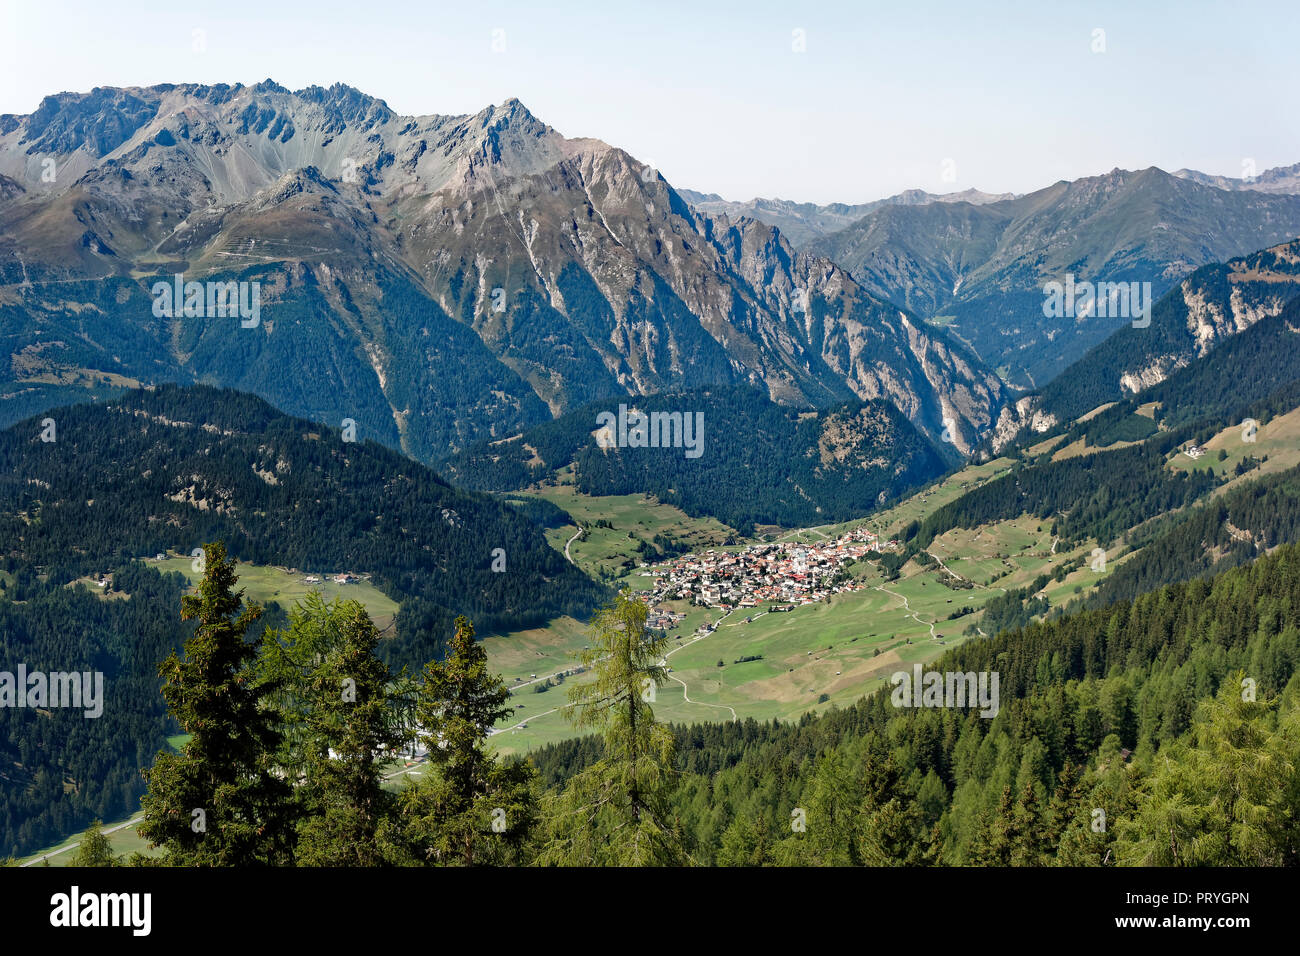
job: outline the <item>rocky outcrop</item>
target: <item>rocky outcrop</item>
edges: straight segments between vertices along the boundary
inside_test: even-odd
[[[1176,371],[1210,352],[1226,338],[1240,334],[1264,319],[1279,314],[1289,301],[1300,295],[1300,239],[1216,265],[1204,267],[1183,281],[1154,306],[1150,327],[1124,328],[1072,366],[1040,393],[1018,400],[1015,414],[1009,409],[1003,413],[991,443],[997,449],[1004,448],[1036,419],[1072,420],[1102,403],[1132,396],[1163,381]]]

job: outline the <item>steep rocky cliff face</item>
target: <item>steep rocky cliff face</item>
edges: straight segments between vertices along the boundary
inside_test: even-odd
[[[1099,405],[1124,398],[1161,383],[1179,369],[1208,354],[1225,339],[1239,334],[1266,318],[1277,315],[1300,294],[1300,239],[1219,264],[1206,266],[1185,279],[1155,304],[1149,327],[1121,329],[1073,365],[1039,393],[1020,398],[1002,412],[989,444],[994,451],[1001,451],[1025,431],[1041,432],[1062,421],[1071,421]]]
[[[398,117],[381,101],[344,86],[290,91],[268,81],[252,87],[176,85],[48,96],[31,115],[0,117],[0,299],[11,355],[40,345],[40,358],[0,372],[4,393],[23,397],[27,415],[44,391],[93,382],[203,380],[253,391],[290,412],[333,421],[353,417],[368,435],[428,461],[480,438],[513,432],[596,398],[716,384],[748,384],[784,404],[821,407],[851,399],[887,398],[921,429],[966,451],[993,427],[1009,393],[967,348],[870,294],[830,261],[796,251],[775,228],[753,220],[693,210],[659,174],[618,148],[590,139],[566,139],[513,100],[469,116]],[[158,317],[149,308],[152,283],[179,273],[187,280],[232,279],[261,284],[261,321],[250,329],[221,316]]]

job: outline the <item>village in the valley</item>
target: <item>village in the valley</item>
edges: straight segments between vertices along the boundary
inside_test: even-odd
[[[669,601],[684,601],[726,610],[754,608],[774,612],[791,611],[797,606],[825,601],[832,595],[859,590],[862,586],[846,573],[846,566],[874,552],[898,550],[897,540],[884,541],[870,529],[860,526],[832,539],[812,544],[797,542],[774,542],[751,545],[739,551],[709,550],[681,556],[645,568],[640,575],[652,579],[652,587],[638,591],[636,595],[650,607],[647,627],[666,630],[677,625],[686,615],[664,605]]]

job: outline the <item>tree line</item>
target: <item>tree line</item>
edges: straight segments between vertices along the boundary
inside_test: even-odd
[[[167,710],[189,738],[177,752],[160,752],[145,772],[144,819],[138,829],[154,851],[122,860],[113,854],[97,824],[87,836],[78,862],[89,865],[303,866],[677,864],[689,860],[668,798],[677,781],[672,735],[655,718],[644,687],[662,679],[666,639],[646,631],[646,605],[623,592],[593,618],[591,644],[582,657],[594,680],[570,689],[568,710],[577,725],[599,730],[606,753],[560,787],[544,790],[531,763],[498,759],[486,744],[494,724],[513,713],[508,688],[488,669],[485,651],[468,619],[459,618],[445,658],[427,663],[417,675],[392,677],[377,655],[378,632],[360,603],[309,596],[289,613],[285,626],[255,630],[263,610],[236,591],[235,565],[220,542],[205,546],[206,572],[195,593],[181,598],[181,617],[195,624],[181,654],[172,653],[159,667]],[[402,756],[413,740],[426,751],[426,761],[412,770]],[[398,791],[385,786],[385,769],[409,779]]]

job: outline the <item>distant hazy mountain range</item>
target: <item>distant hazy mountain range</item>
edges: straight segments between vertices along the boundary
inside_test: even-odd
[[[1009,393],[995,374],[949,336],[868,293],[832,262],[796,251],[773,226],[696,211],[651,168],[600,140],[564,138],[513,99],[470,116],[400,117],[379,100],[344,86],[290,91],[268,80],[253,87],[173,85],[50,95],[30,116],[0,116],[0,328],[17,366],[0,370],[1,392],[26,414],[67,397],[67,389],[146,381],[201,381],[255,392],[286,411],[335,424],[349,417],[369,436],[430,462],[480,439],[510,434],[594,399],[708,385],[750,385],[780,403],[807,408],[883,398],[933,438],[950,422],[954,446],[965,451],[991,428]],[[226,316],[158,317],[152,308],[152,284],[175,276],[259,282],[261,319],[252,329]]]
[[[1238,178],[1208,174],[1188,169],[1181,169],[1174,172],[1175,176],[1222,189],[1235,190],[1249,190],[1270,193],[1293,194],[1300,193],[1300,162],[1291,166],[1271,168],[1255,176],[1245,176]]]
[[[1093,316],[1052,320],[1042,316],[1043,284],[1073,274],[1080,281],[1148,281],[1156,298],[1199,266],[1238,256],[1300,235],[1300,166],[1270,169],[1246,181],[1181,169],[1170,175],[1158,169],[1122,171],[1057,184],[1022,196],[969,191],[938,196],[915,190],[869,204],[820,206],[764,198],[731,204],[712,194],[681,193],[703,210],[749,216],[776,226],[800,248],[841,264],[868,292],[945,326],[1017,386],[1040,387],[1127,320]]]
[[[865,289],[938,322],[970,345],[988,365],[1002,368],[1010,381],[1025,386],[1042,386],[1093,345],[1130,320],[1092,316],[1045,318],[1043,284],[1073,275],[1078,281],[1149,282],[1156,298],[1200,266],[1249,253],[1300,235],[1300,196],[1218,188],[1151,168],[1133,172],[1119,170],[1069,183],[1062,182],[1018,198],[976,206],[965,203],[882,207],[842,231],[811,242],[807,251],[826,256],[846,268]]]
[[[727,214],[730,218],[748,217],[776,226],[791,243],[800,248],[812,240],[848,227],[874,210],[891,205],[919,205],[936,202],[967,202],[975,205],[1015,198],[1013,193],[992,194],[973,189],[938,195],[917,189],[908,190],[887,198],[859,204],[836,203],[825,205],[793,202],[788,200],[755,198],[745,202],[728,202],[713,192],[707,194],[680,188],[679,194],[702,212]]]

